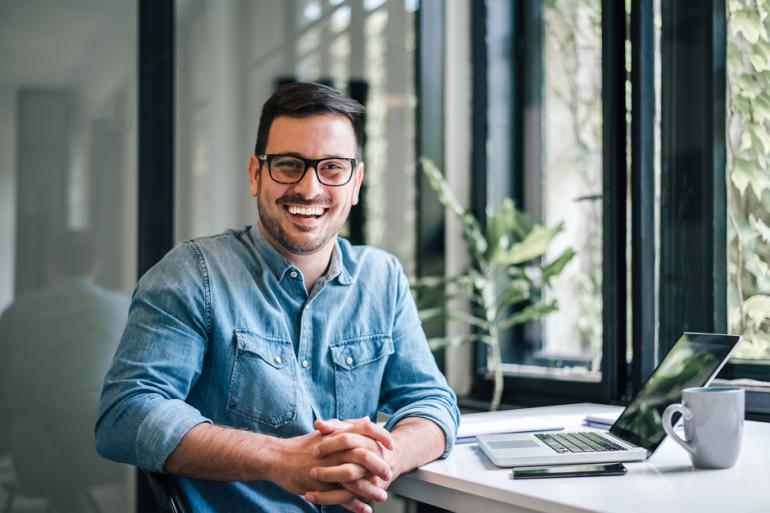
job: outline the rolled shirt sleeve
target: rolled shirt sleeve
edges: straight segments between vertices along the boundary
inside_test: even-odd
[[[97,450],[103,457],[138,466],[149,471],[162,472],[165,462],[186,432],[196,425],[211,421],[184,400],[200,375],[208,339],[210,316],[205,264],[199,251],[190,243],[184,243],[170,252],[139,281],[130,307],[127,325],[103,386],[95,432]]]
[[[429,347],[418,315],[416,306],[410,293],[408,281],[399,264],[398,265],[398,289],[393,331],[394,351],[389,359],[383,381],[380,399],[380,410],[391,415],[385,425],[386,429],[391,430],[398,422],[407,417],[421,417],[432,421],[444,431],[446,445],[442,458],[448,457],[454,445],[460,418],[455,395],[438,368]]]

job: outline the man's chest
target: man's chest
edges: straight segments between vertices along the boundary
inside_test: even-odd
[[[210,410],[207,414],[220,413],[223,422],[269,433],[308,432],[315,418],[353,418],[376,413],[381,385],[389,355],[393,352],[393,313],[384,300],[377,301],[376,291],[349,287],[330,287],[306,299],[301,291],[264,285],[260,287],[243,287],[230,291],[227,301],[212,299],[215,315],[211,337],[201,377],[206,390],[217,389],[215,405],[211,404],[211,391],[203,406]],[[196,387],[191,395],[204,387]]]

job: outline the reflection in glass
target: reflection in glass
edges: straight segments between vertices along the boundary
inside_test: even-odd
[[[93,438],[95,410],[102,380],[124,325],[128,298],[136,280],[136,59],[137,4],[132,1],[81,0],[77,2],[6,0],[0,8],[3,62],[0,77],[0,326],[0,504],[6,511],[31,513],[53,511],[133,512],[133,468],[104,461],[96,455]]]
[[[714,375],[737,342],[736,336],[685,333],[677,341],[644,385],[634,400],[624,411],[612,427],[611,432],[650,450],[654,450],[666,436],[661,423],[663,412],[667,406],[680,401],[682,390],[686,388],[704,386]]]
[[[124,475],[123,467],[98,456],[95,449],[93,431],[102,381],[111,361],[126,321],[129,300],[127,295],[101,287],[95,281],[101,265],[93,238],[86,232],[66,231],[51,240],[48,265],[49,285],[20,296],[0,317],[0,379],[3,431],[19,488],[24,494],[46,497],[54,509],[61,512],[90,510],[88,488],[118,482]]]

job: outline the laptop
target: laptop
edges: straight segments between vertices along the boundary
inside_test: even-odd
[[[645,460],[651,456],[666,436],[661,421],[662,413],[669,404],[680,402],[682,389],[692,387],[707,386],[725,363],[740,337],[731,335],[692,333],[684,333],[671,348],[633,400],[624,410],[607,432],[591,431],[486,435],[478,435],[478,445],[495,465],[503,467],[634,461]]]

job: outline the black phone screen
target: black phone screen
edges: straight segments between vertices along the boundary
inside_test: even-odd
[[[607,464],[593,464],[565,465],[542,467],[522,467],[513,469],[512,476],[515,479],[544,478],[554,477],[578,477],[593,476],[622,475],[626,473],[626,467],[620,463],[611,463]]]

